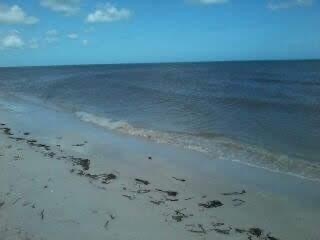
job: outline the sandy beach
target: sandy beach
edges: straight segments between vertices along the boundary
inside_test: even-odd
[[[0,233],[0,240],[15,239],[31,240],[76,239],[217,239],[318,240],[320,235],[319,225],[320,213],[320,184],[317,182],[255,168],[235,163],[220,162],[210,159],[200,153],[113,132],[109,132],[79,120],[70,114],[36,105],[26,105],[20,102],[12,105],[2,103],[0,109]]]

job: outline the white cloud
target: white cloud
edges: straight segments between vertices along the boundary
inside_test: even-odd
[[[71,33],[67,35],[68,38],[73,39],[77,39],[78,38],[78,34],[74,33]]]
[[[36,17],[30,16],[29,16],[24,12],[22,8],[21,9],[18,5],[14,5],[10,7],[9,7],[2,5],[0,5],[0,24],[27,24],[32,25],[30,24],[35,24],[39,21]]]
[[[81,0],[41,0],[41,2],[40,2],[42,6],[48,8],[53,11],[62,13],[66,15],[71,15],[76,13],[80,8],[80,4]]]
[[[59,41],[59,32],[57,30],[53,29],[48,31],[47,31],[45,35],[46,35],[45,37],[45,41],[49,43],[54,43]]]
[[[15,34],[10,34],[0,39],[0,49],[17,49],[22,48],[25,44],[21,37],[19,35]]]
[[[267,7],[272,10],[277,10],[286,9],[294,7],[301,7],[310,6],[312,5],[314,1],[312,0],[269,0]]]
[[[89,41],[87,40],[83,40],[82,43],[85,47],[86,46],[89,44]]]
[[[125,8],[118,8],[108,3],[101,8],[95,10],[97,11],[91,13],[87,16],[86,21],[89,23],[99,23],[106,22],[108,23],[123,20],[128,19],[132,16],[132,12],[129,10]]]
[[[224,4],[229,2],[229,0],[191,0],[194,2],[200,4],[207,5],[220,4]]]

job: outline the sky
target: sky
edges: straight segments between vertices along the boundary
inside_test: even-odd
[[[158,62],[183,62],[206,61],[301,59],[320,59],[320,0],[160,0],[113,0],[109,1],[99,0],[0,0],[0,66],[60,65],[81,64],[141,63]]]

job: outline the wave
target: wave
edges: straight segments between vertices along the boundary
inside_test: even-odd
[[[206,154],[212,158],[218,160],[229,160],[235,162],[239,162],[248,165],[266,169],[277,172],[280,172],[307,179],[312,180],[320,181],[320,164],[318,163],[310,162],[296,157],[288,156],[284,154],[277,153],[255,146],[235,141],[218,134],[209,134],[209,137],[205,134],[197,135],[183,133],[169,132],[164,132],[135,127],[123,120],[117,121],[108,118],[97,116],[93,114],[85,112],[75,112],[76,116],[81,120],[104,128],[108,130],[116,131],[125,134],[144,138],[158,143],[162,143],[181,147]]]
[[[183,134],[173,133],[169,133],[152,130],[134,127],[125,121],[115,121],[111,119],[106,118],[97,116],[96,115],[84,112],[76,112],[76,116],[82,120],[82,121],[91,123],[110,130],[116,130],[122,133],[134,136],[142,137],[159,143],[165,143],[182,146],[186,148],[196,150],[205,153],[209,150],[200,145],[187,140],[187,136],[183,136]]]

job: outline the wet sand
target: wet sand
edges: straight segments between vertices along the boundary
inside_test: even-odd
[[[261,188],[254,184],[247,184],[235,175],[229,175],[230,170],[219,167],[222,163],[209,162],[201,164],[201,154],[115,133],[104,131],[89,124],[81,122],[71,115],[35,106],[16,110],[1,108],[0,133],[0,239],[138,239],[261,239],[265,240],[286,239],[303,239],[318,240],[320,235],[318,221],[320,214],[317,195],[312,199],[307,195],[298,199],[289,194],[281,194]],[[260,177],[256,170],[248,167],[244,175]],[[317,182],[311,186],[319,186]]]

